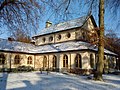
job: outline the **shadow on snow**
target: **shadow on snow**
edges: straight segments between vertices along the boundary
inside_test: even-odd
[[[7,84],[8,73],[3,73],[5,72],[1,73],[0,74],[0,90],[6,90]]]
[[[29,80],[22,80],[22,81],[25,85],[25,86],[17,88],[13,88],[12,90],[74,90],[72,89],[79,90],[94,90],[96,88],[98,90],[105,90],[107,85],[108,84],[99,84],[98,86],[98,83],[95,83],[88,80],[86,79],[85,81],[85,75],[84,78],[80,78],[84,76],[73,77],[75,76],[64,75],[60,74],[56,75],[53,73],[49,73],[47,76],[47,73],[43,72],[45,73],[41,74],[38,72],[36,73],[35,74],[41,79],[39,80],[35,81],[33,76],[33,81],[35,82],[33,85],[33,82]],[[112,89],[115,87],[109,86]],[[119,81],[118,82],[119,84]]]

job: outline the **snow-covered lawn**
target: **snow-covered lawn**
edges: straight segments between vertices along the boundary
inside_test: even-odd
[[[45,72],[42,74],[39,73],[41,72],[30,72],[26,73],[13,73],[9,74],[5,73],[0,73],[0,90],[120,90],[120,76],[118,75],[104,75],[104,78],[105,82],[102,82],[91,80],[86,79],[86,76],[69,75],[67,75],[59,73],[52,72],[47,75],[47,73]]]

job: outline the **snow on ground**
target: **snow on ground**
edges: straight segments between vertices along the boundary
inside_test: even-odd
[[[44,71],[43,74],[40,74],[40,72],[30,72],[26,73],[9,73],[11,74],[4,73],[0,73],[0,90],[120,90],[120,76],[118,75],[104,75],[104,78],[105,82],[101,82],[92,80],[88,80],[86,77],[88,76],[69,75],[66,75],[61,73],[51,72],[47,75],[46,71],[45,73]]]

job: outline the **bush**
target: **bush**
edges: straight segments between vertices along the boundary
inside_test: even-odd
[[[8,72],[10,70],[7,68],[0,68],[0,72]]]
[[[26,71],[30,72],[28,71],[34,71],[34,68],[30,66],[26,66]]]
[[[59,68],[55,68],[51,67],[50,69],[49,67],[49,71],[58,72],[59,72]]]
[[[11,72],[17,73],[18,71],[18,69],[17,68],[13,68],[12,67]]]
[[[10,70],[9,68],[0,68],[0,72],[14,72],[14,73],[21,72],[27,72],[34,71],[34,68],[30,66],[26,66],[22,65],[24,66],[20,66],[17,68],[11,68],[11,71]]]
[[[0,68],[0,72],[3,72],[3,68]]]
[[[91,73],[92,73],[94,72],[90,69],[82,69],[77,68],[73,69],[69,69],[68,72],[81,75],[87,75]]]
[[[18,71],[26,71],[26,66],[20,66],[16,69],[18,69]]]
[[[18,69],[18,71],[27,71],[27,72],[35,70],[34,69],[34,68],[30,66],[26,66],[22,65],[24,66],[20,66],[16,69]]]

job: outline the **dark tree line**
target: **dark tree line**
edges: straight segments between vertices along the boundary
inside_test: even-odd
[[[117,37],[117,35],[114,31],[110,30],[109,31],[105,36],[105,48],[111,51],[112,51],[118,55],[118,57],[116,65],[117,65],[116,68],[116,69],[120,69],[120,37]]]

